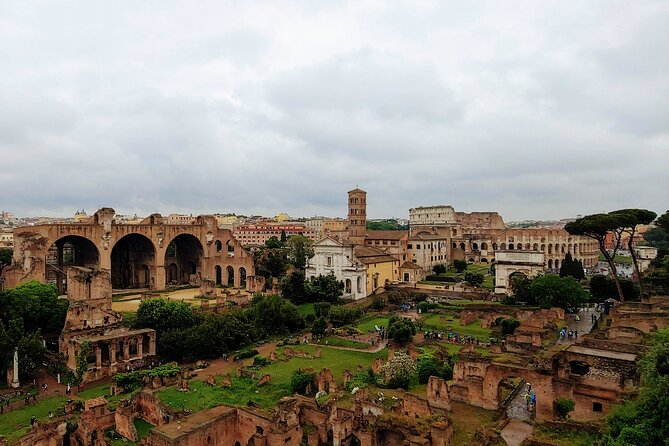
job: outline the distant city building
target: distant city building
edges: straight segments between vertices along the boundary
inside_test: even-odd
[[[366,192],[358,188],[348,191],[348,235],[347,240],[357,245],[365,245],[366,227]]]
[[[12,248],[13,246],[13,231],[9,230],[5,230],[1,232],[0,233],[0,247]]]
[[[74,215],[74,222],[76,223],[80,223],[85,222],[90,218],[83,208],[82,210],[77,210]]]
[[[169,214],[166,219],[168,225],[189,225],[194,223],[197,218],[191,215],[173,214]]]
[[[242,224],[236,227],[233,231],[234,236],[242,245],[249,246],[260,246],[265,244],[269,238],[274,237],[280,240],[283,231],[286,237],[294,235],[302,235],[314,241],[318,240],[320,236],[314,229],[300,223],[265,222],[263,223],[256,223]]]

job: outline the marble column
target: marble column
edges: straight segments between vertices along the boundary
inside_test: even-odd
[[[18,348],[15,348],[14,356],[13,369],[13,379],[11,385],[12,388],[16,388],[20,387],[19,375],[18,356]]]

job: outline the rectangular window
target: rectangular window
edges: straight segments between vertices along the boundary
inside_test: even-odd
[[[327,266],[332,266],[332,257],[327,257]]]
[[[408,244],[407,248],[409,249],[413,249],[413,248],[412,244]]]
[[[603,410],[603,408],[602,403],[598,402],[593,402],[593,412],[602,412]]]

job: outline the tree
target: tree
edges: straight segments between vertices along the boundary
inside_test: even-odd
[[[474,271],[466,271],[464,275],[465,280],[471,285],[477,287],[481,286],[481,283],[482,285],[484,279],[484,275],[478,272]]]
[[[614,211],[610,214],[624,216],[627,220],[627,225],[623,231],[628,236],[627,247],[632,258],[634,270],[634,280],[636,280],[640,295],[643,296],[643,291],[637,256],[634,246],[634,239],[638,225],[649,225],[657,216],[656,212],[644,209],[624,209],[622,210]]]
[[[356,308],[349,307],[343,306],[332,306],[328,312],[330,323],[335,327],[341,327],[352,323],[360,317],[362,313],[360,309]]]
[[[585,276],[582,264],[579,260],[573,260],[573,259],[570,253],[567,253],[564,259],[561,264],[559,273],[560,277],[570,276],[578,280],[582,280]]]
[[[467,262],[463,260],[456,260],[453,262],[453,266],[455,270],[459,273],[460,273],[466,270],[467,268]]]
[[[11,319],[22,318],[26,333],[41,330],[48,333],[60,333],[63,327],[68,305],[67,300],[59,299],[54,284],[43,284],[37,281],[30,281],[0,294],[0,318],[6,322]]]
[[[305,276],[303,272],[299,271],[294,271],[280,280],[280,288],[283,295],[297,305],[307,302],[308,298],[305,286]]]
[[[532,305],[536,304],[536,302],[531,295],[529,290],[530,280],[523,274],[512,274],[510,277],[512,291],[515,302],[523,302],[527,304]]]
[[[313,244],[311,240],[304,236],[300,235],[293,235],[286,241],[286,246],[288,250],[288,258],[296,268],[303,270],[306,266],[307,260],[314,256]]]
[[[275,249],[282,248],[283,244],[277,237],[273,236],[272,235],[265,243],[265,247],[271,249]]]
[[[624,303],[624,296],[615,264],[614,260],[621,243],[622,232],[633,223],[634,219],[630,214],[593,214],[578,219],[572,222],[566,224],[564,229],[572,235],[584,236],[596,240],[600,251],[608,264],[617,289],[619,300]],[[614,237],[614,248],[612,254],[607,251],[605,242],[608,233],[612,233]]]
[[[291,391],[298,394],[307,395],[310,388],[312,393],[315,386],[315,374],[305,371],[301,369],[296,369],[293,373],[290,383]]]
[[[419,384],[426,384],[428,381],[430,376],[436,376],[448,380],[452,379],[452,369],[451,365],[440,357],[437,357],[432,354],[423,354],[418,357],[416,364],[416,366]]]
[[[8,248],[0,248],[0,277],[5,267],[11,265],[12,261],[12,257],[13,253],[12,249]]]
[[[314,322],[311,329],[312,335],[313,336],[317,338],[324,337],[326,333],[328,327],[327,322],[324,317],[318,317]]]
[[[592,301],[601,303],[615,295],[617,291],[613,279],[603,275],[595,275],[590,278],[589,287]],[[621,279],[620,282],[626,301],[632,301],[637,300],[638,294],[633,282],[627,279]]]
[[[657,226],[662,228],[667,232],[669,233],[669,210],[664,213],[664,214],[657,218],[656,222],[655,222]]]
[[[412,358],[405,352],[401,351],[397,351],[392,358],[385,363],[381,368],[381,372],[385,377],[385,383],[391,388],[401,388],[408,390],[410,384],[412,379],[416,374],[416,364]]]
[[[277,295],[270,295],[262,299],[257,303],[251,307],[251,312],[257,326],[261,330],[267,335],[282,334],[288,334],[293,333],[304,328],[305,324],[304,318],[299,312],[298,308],[291,302]]]
[[[174,301],[170,301],[160,298],[158,299],[151,299],[142,301],[139,306],[136,317],[136,326],[143,328],[152,328],[156,330],[158,335],[169,330],[177,330],[190,328],[198,322],[197,318],[192,309],[189,305],[183,302]]]
[[[389,321],[388,326],[388,338],[393,340],[399,344],[403,345],[413,340],[413,337],[416,333],[416,327],[410,319],[396,316],[392,316]]]
[[[334,303],[343,295],[344,287],[344,282],[340,281],[332,274],[328,274],[326,275],[320,275],[316,277],[311,277],[309,281],[305,283],[306,293],[310,302],[319,302],[323,301],[327,302]]]
[[[283,246],[287,240],[287,238],[285,230],[282,229],[281,232],[280,237],[280,241],[282,244]]]
[[[572,277],[560,277],[556,275],[548,274],[549,275],[537,276],[531,280],[529,286],[529,292],[533,300],[543,308],[558,307],[565,309],[574,309],[584,302],[588,301],[589,293]]]
[[[317,302],[315,303],[314,304],[314,310],[316,318],[327,318],[332,304],[328,302]]]
[[[438,264],[434,266],[433,269],[434,274],[438,274],[437,275],[445,273],[446,271],[447,270],[445,265],[443,264]]]

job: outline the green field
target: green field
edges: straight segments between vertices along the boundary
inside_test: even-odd
[[[451,331],[459,333],[460,335],[471,336],[487,340],[490,336],[491,330],[482,328],[480,326],[480,321],[476,321],[468,325],[461,326],[458,319],[450,316],[437,314],[431,314],[426,317],[423,325],[423,329],[430,329],[442,331]]]
[[[266,409],[273,408],[279,399],[290,394],[289,384],[278,385],[272,384],[258,387],[255,381],[248,378],[235,378],[231,378],[232,384],[231,388],[224,388],[220,386],[210,386],[202,381],[194,380],[189,383],[190,390],[186,392],[179,392],[177,388],[173,387],[157,392],[157,396],[167,405],[178,410],[184,410],[197,411],[222,405],[241,406],[246,406],[249,401],[259,404]]]
[[[373,317],[373,318],[367,319],[360,322],[357,326],[358,329],[365,333],[375,329],[375,326],[380,326],[378,327],[384,326],[387,328],[390,317]]]
[[[271,375],[272,379],[270,383],[260,387],[251,378],[231,378],[232,385],[229,389],[218,386],[210,386],[201,381],[195,380],[190,381],[188,392],[179,392],[175,386],[157,392],[158,397],[169,406],[179,410],[185,409],[195,411],[222,405],[245,406],[251,401],[258,404],[265,409],[273,408],[279,399],[290,394],[290,380],[294,370],[311,368],[318,373],[323,367],[328,367],[336,378],[340,379],[344,370],[348,369],[351,373],[356,373],[358,365],[369,367],[372,361],[378,357],[387,358],[387,350],[385,349],[377,353],[369,353],[336,349],[322,346],[320,358],[298,357],[277,361],[258,370],[256,376]],[[312,356],[318,347],[311,345],[292,346],[294,351],[301,350]]]
[[[24,435],[29,429],[31,417],[34,416],[39,420],[47,420],[50,410],[55,414],[57,409],[63,406],[66,400],[65,396],[56,396],[40,401],[34,405],[30,405],[25,408],[19,409],[6,413],[0,414],[0,435],[10,442],[19,438]]]
[[[582,430],[552,429],[544,425],[538,425],[533,432],[534,437],[541,440],[548,440],[560,446],[589,446],[595,444],[600,437],[600,435],[595,434]]]
[[[326,343],[327,340],[327,346],[332,346],[352,348],[363,350],[368,348],[372,345],[366,342],[362,342],[346,339],[335,336],[331,336],[325,338],[320,341],[321,345]]]
[[[299,313],[303,315],[304,316],[311,314],[315,315],[314,304],[312,303],[304,303],[306,304],[299,305],[298,308]]]

